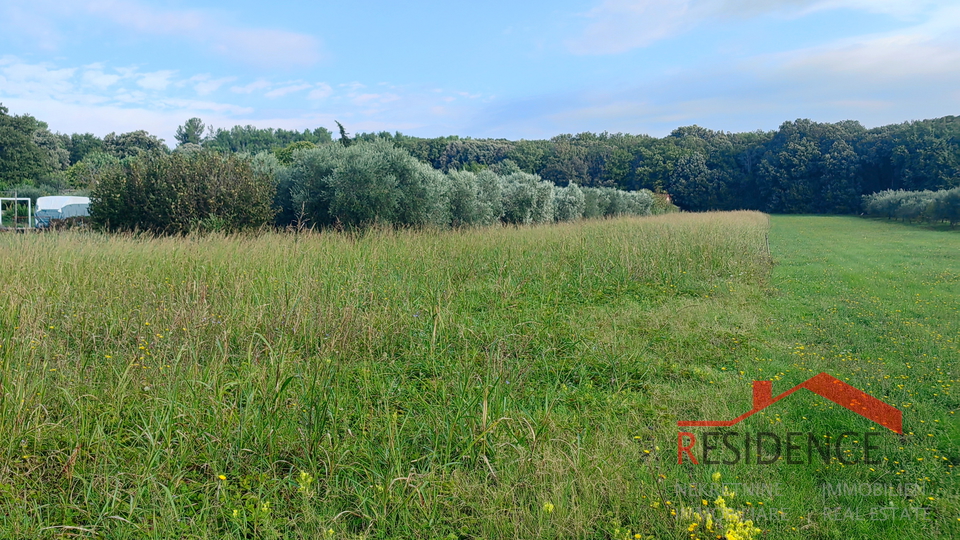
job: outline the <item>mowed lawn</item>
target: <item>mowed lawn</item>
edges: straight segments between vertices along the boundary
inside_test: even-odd
[[[723,473],[724,481],[776,486],[776,496],[737,497],[741,505],[754,507],[753,515],[770,516],[756,510],[761,505],[779,509],[773,520],[758,520],[772,538],[954,538],[960,536],[960,429],[958,383],[960,368],[960,233],[898,223],[849,217],[773,216],[769,242],[774,263],[766,296],[760,303],[756,324],[736,339],[715,390],[707,390],[702,409],[682,419],[732,419],[751,408],[750,380],[773,380],[774,396],[823,371],[900,409],[903,413],[903,438],[803,389],[730,430],[742,432],[770,431],[783,437],[789,432],[813,433],[818,437],[847,437],[841,444],[850,465],[833,458],[827,466],[814,450],[812,464],[788,465],[783,458],[773,465],[714,466],[707,469]],[[874,433],[882,448],[871,456],[880,464],[862,464],[863,433]],[[678,477],[709,485],[706,475],[687,465],[672,471]],[[805,443],[798,453],[807,460]]]
[[[716,511],[715,497],[702,497],[689,486],[739,493],[724,504],[756,522],[763,538],[952,538],[960,535],[956,466],[960,463],[957,379],[960,333],[960,233],[854,218],[773,216],[742,212],[674,215],[538,227],[438,232],[416,231],[155,239],[77,234],[0,235],[0,453],[0,538],[672,538],[707,537],[687,509]],[[751,380],[773,380],[774,395],[824,371],[903,410],[903,438],[804,390],[727,431],[815,433],[820,438],[874,432],[881,463],[731,464],[677,464],[677,420],[730,420],[751,408]],[[824,492],[823,485],[840,483],[891,488],[882,494]],[[860,441],[841,446],[856,460]]]

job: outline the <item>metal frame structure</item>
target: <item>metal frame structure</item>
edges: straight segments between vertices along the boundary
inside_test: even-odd
[[[19,202],[23,201],[27,201],[27,226],[20,229],[27,229],[34,228],[35,224],[32,199],[28,197],[18,197],[0,197],[0,212],[2,212],[2,203],[5,201],[14,201],[14,220],[12,229],[16,230],[18,225],[19,215],[18,217]],[[2,228],[2,220],[0,220],[0,228]]]

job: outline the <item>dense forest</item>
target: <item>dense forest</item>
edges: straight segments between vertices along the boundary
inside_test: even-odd
[[[747,209],[778,213],[861,213],[863,196],[887,190],[934,191],[960,187],[960,117],[946,117],[866,129],[858,122],[820,123],[802,119],[784,122],[777,131],[740,133],[714,131],[696,126],[680,127],[664,138],[616,133],[560,135],[548,140],[473,139],[457,137],[421,138],[395,133],[362,133],[351,137],[339,124],[339,138],[323,127],[302,132],[237,126],[230,129],[208,129],[199,118],[190,119],[177,130],[175,154],[203,150],[252,156],[268,152],[286,166],[299,150],[385,141],[441,172],[479,173],[485,170],[517,170],[562,187],[575,184],[582,188],[610,188],[668,193],[679,207],[689,211]],[[12,115],[0,105],[0,188],[34,196],[72,189],[88,190],[102,168],[142,154],[172,152],[163,141],[144,131],[105,135],[52,133],[45,123],[27,115]]]

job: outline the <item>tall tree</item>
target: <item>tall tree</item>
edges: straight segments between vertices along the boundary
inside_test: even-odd
[[[35,142],[34,135],[40,127],[39,122],[31,116],[27,115],[12,116],[8,114],[9,110],[0,103],[0,189],[19,184],[32,184],[46,171],[47,154]]]
[[[175,137],[180,145],[189,143],[198,144],[198,145],[202,143],[205,126],[201,119],[194,117],[186,121],[186,123],[178,128]]]
[[[343,125],[339,121],[335,121],[338,127],[340,135],[340,139],[339,142],[345,147],[349,147],[351,143],[351,140],[348,135]]]

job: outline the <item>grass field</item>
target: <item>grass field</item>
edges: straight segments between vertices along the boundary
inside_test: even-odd
[[[948,538],[960,536],[960,514],[955,467],[960,461],[957,380],[960,332],[960,234],[855,218],[775,217],[746,213],[685,214],[519,229],[156,239],[79,234],[0,235],[0,450],[0,538],[650,538],[689,538],[692,520],[682,507],[703,508],[703,500],[677,488],[692,484],[741,490],[727,505],[753,518],[765,538]],[[773,379],[776,395],[823,370],[904,410],[904,436],[880,434],[882,464],[677,465],[677,420],[732,419],[750,408],[752,379]],[[885,429],[803,391],[738,425],[741,430],[835,434]],[[909,494],[874,496],[821,493],[825,482],[917,485]],[[834,509],[897,507],[896,519],[855,520]],[[737,486],[779,485],[772,497],[754,496]]]

